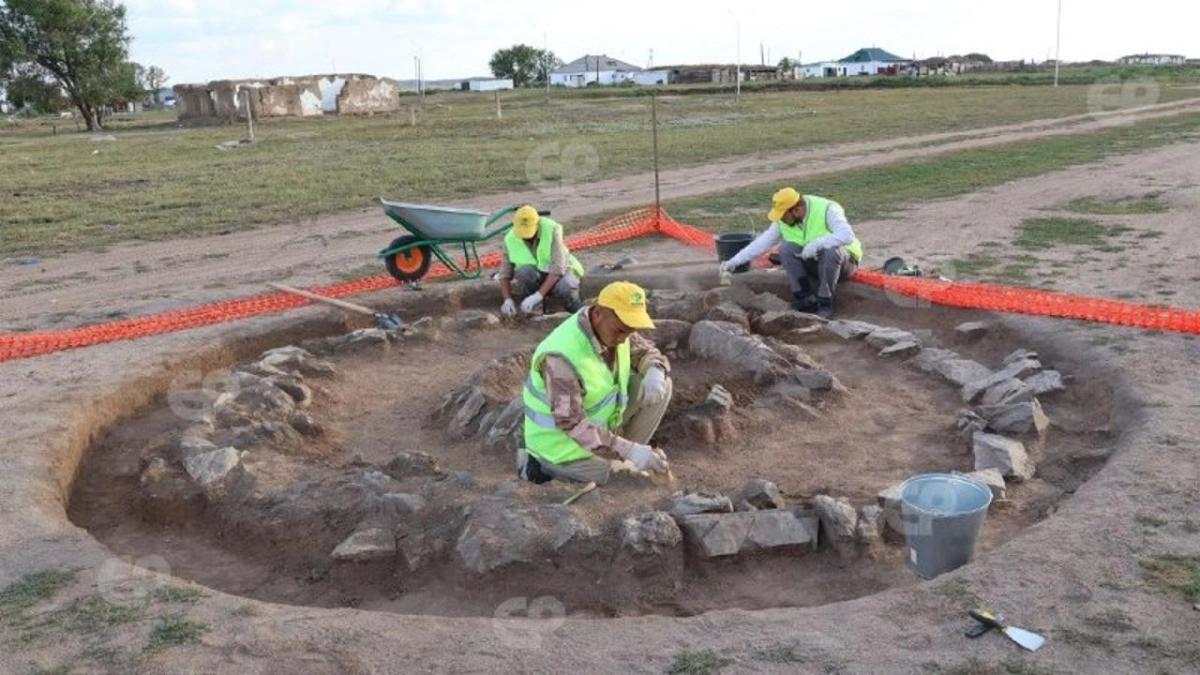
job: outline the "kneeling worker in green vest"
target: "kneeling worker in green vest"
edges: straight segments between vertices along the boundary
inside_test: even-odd
[[[613,458],[627,460],[639,471],[667,472],[666,454],[648,444],[664,415],[673,393],[668,360],[637,330],[651,330],[655,326],[647,312],[645,290],[629,282],[613,282],[603,289],[595,302],[566,319],[538,345],[531,360],[530,373],[524,389],[524,449],[517,451],[518,476],[536,483],[560,479],[603,484],[609,480]]]
[[[584,273],[583,265],[568,251],[563,239],[562,226],[549,218],[540,216],[534,207],[526,205],[515,211],[512,227],[506,235],[502,265],[498,276],[503,301],[501,312],[505,318],[515,318],[519,311],[523,314],[531,314],[541,306],[546,297],[551,295],[559,300],[567,311],[575,312],[580,306],[579,285]]]
[[[721,272],[728,272],[759,257],[780,243],[780,259],[789,281],[793,309],[816,314],[827,319],[834,315],[834,293],[839,282],[851,276],[860,264],[863,254],[862,245],[855,235],[839,203],[813,195],[802,195],[794,188],[783,188],[774,194],[769,215],[771,226],[731,259],[721,263]]]

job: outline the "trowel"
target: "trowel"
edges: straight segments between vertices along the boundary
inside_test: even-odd
[[[979,625],[973,627],[966,632],[967,637],[978,637],[993,628],[999,629],[1010,639],[1020,646],[1030,651],[1037,651],[1045,642],[1045,637],[1024,629],[1008,625],[1003,616],[981,609],[969,609],[969,615],[977,621]]]

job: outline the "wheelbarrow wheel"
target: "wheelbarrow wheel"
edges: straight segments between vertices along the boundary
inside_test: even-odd
[[[386,269],[393,277],[402,282],[409,282],[418,280],[426,274],[432,262],[432,255],[430,249],[426,246],[417,246],[388,256],[384,258]],[[393,240],[388,246],[388,250],[408,245],[419,240],[415,235],[404,235]]]

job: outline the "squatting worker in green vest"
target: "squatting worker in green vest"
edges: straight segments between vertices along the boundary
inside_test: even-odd
[[[503,301],[501,312],[505,318],[517,317],[518,305],[522,314],[531,314],[541,306],[545,298],[552,295],[562,303],[566,311],[575,312],[580,307],[579,286],[584,273],[582,265],[569,251],[564,243],[561,225],[547,217],[541,217],[533,206],[525,205],[514,213],[513,228],[506,234],[502,266],[498,276]]]
[[[664,415],[673,393],[668,361],[647,338],[634,332],[655,328],[647,311],[645,290],[629,282],[613,282],[602,290],[596,301],[566,319],[539,344],[532,356],[529,376],[522,395],[525,408],[524,447],[517,454],[518,476],[536,483],[557,479],[604,484],[609,479],[613,458],[628,460],[638,471],[665,472],[668,468],[665,452],[648,444]]]
[[[791,187],[778,190],[773,196],[769,215],[771,226],[731,259],[721,264],[721,272],[731,272],[737,267],[758,258],[780,242],[780,257],[789,281],[793,307],[799,311],[816,314],[827,319],[834,314],[834,293],[839,282],[849,278],[857,268],[863,256],[862,244],[856,237],[839,203],[814,195],[802,195]]]

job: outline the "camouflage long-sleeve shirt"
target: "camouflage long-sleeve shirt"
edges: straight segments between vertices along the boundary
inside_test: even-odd
[[[634,443],[586,417],[583,404],[583,386],[574,368],[565,358],[554,355],[547,355],[541,365],[541,372],[546,388],[556,426],[586,450],[600,454],[614,454],[619,457],[626,455]],[[648,338],[635,333],[629,339],[631,355],[631,369],[643,375],[654,365],[669,373],[670,369],[669,361]],[[589,338],[594,349],[611,367],[615,368],[615,350],[604,347],[597,338],[589,318],[591,305],[578,314],[581,329]]]
[[[569,253],[560,231],[555,227],[551,248],[551,256],[549,268],[546,272],[550,274],[562,275],[566,274]],[[507,249],[502,249],[503,253],[501,267],[497,278],[512,280],[515,268],[508,256]],[[524,241],[536,259],[539,237],[535,237]]]

